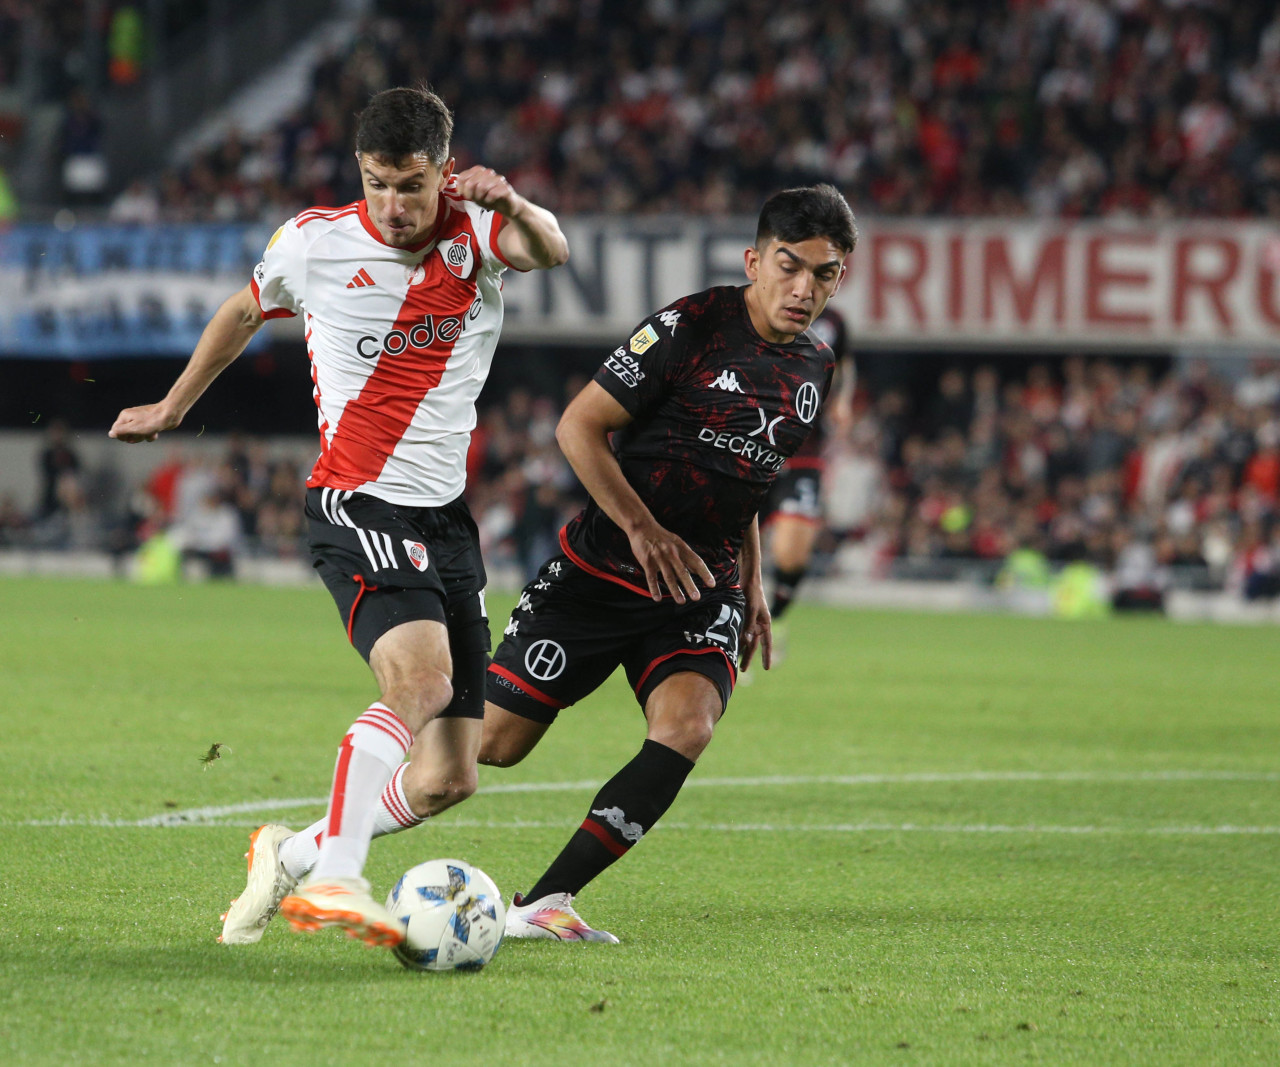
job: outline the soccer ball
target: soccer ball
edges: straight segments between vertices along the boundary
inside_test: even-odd
[[[398,960],[409,969],[439,971],[480,969],[495,955],[504,935],[506,910],[498,887],[484,872],[459,859],[435,859],[414,866],[399,879],[389,895],[385,907],[405,927],[405,940],[393,950]]]

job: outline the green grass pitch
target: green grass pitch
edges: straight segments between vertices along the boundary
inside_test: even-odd
[[[204,585],[156,589],[119,584],[3,579],[0,592],[0,1060],[7,1064],[198,1064],[464,1062],[502,1064],[1277,1064],[1280,1056],[1280,637],[1275,630],[1182,625],[1147,619],[1073,623],[994,617],[855,613],[800,605],[789,619],[788,659],[739,691],[691,782],[659,828],[578,899],[587,919],[622,936],[619,947],[509,942],[480,974],[418,975],[332,931],[306,938],[275,922],[257,947],[218,946],[219,914],[241,885],[247,829],[274,818],[298,827],[320,815],[340,733],[375,694],[323,590]],[[380,893],[408,866],[434,856],[461,856],[488,871],[506,893],[527,888],[580,820],[597,785],[639,748],[643,719],[618,678],[568,712],[526,763],[504,772],[482,768],[481,794],[431,824],[373,844],[368,873]],[[215,741],[224,757],[206,768],[199,759]],[[496,634],[509,603],[493,600]]]

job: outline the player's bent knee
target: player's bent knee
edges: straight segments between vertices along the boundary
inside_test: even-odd
[[[415,814],[425,816],[437,814],[467,799],[475,793],[478,787],[478,777],[474,766],[450,764],[444,767],[434,767],[423,771],[407,770],[402,783],[406,798]]]
[[[709,745],[714,732],[714,727],[720,711],[717,705],[713,714],[700,711],[682,715],[665,715],[651,723],[648,733],[649,738],[695,761]]]
[[[384,690],[382,700],[402,718],[415,733],[442,711],[449,706],[453,698],[453,685],[448,675],[436,669],[431,669],[410,675],[402,676]]]

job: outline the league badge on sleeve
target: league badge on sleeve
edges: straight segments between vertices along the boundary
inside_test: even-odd
[[[658,340],[658,336],[652,325],[646,324],[643,328],[631,337],[629,343],[630,350],[637,355],[641,355]]]

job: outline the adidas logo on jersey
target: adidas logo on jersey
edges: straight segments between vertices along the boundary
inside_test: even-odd
[[[373,286],[376,284],[365,269],[361,268],[353,277],[351,281],[347,283],[346,288],[359,288]]]
[[[745,393],[737,380],[735,372],[726,369],[713,381],[709,384],[711,388],[718,388],[728,392]]]

